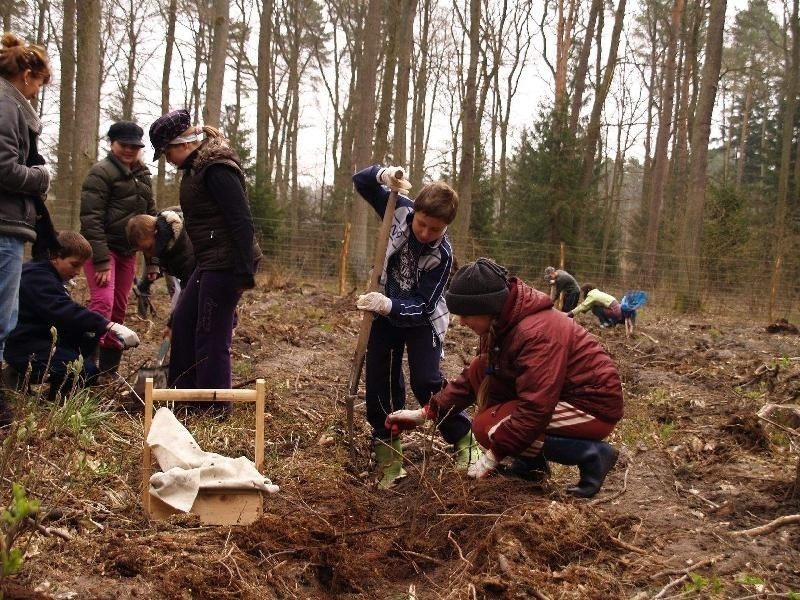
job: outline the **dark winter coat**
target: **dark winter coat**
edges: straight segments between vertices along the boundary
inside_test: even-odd
[[[184,171],[180,191],[180,202],[186,230],[192,243],[198,270],[231,271],[236,275],[238,289],[249,289],[255,286],[254,276],[262,253],[255,237],[255,229],[247,198],[245,178],[238,157],[232,149],[219,137],[207,140],[189,156],[181,167]]]
[[[623,400],[621,382],[616,366],[598,341],[581,326],[559,311],[552,310],[553,303],[548,296],[530,287],[516,277],[509,282],[510,293],[497,322],[495,344],[498,349],[492,369],[486,407],[501,404],[511,400],[519,400],[519,407],[492,433],[493,449],[500,456],[516,456],[544,434],[558,402],[564,401],[604,422],[615,423],[623,416]],[[451,408],[457,413],[476,401],[477,390],[472,389],[466,368],[458,378],[448,384],[443,391],[432,399],[432,404],[441,416]]]
[[[156,208],[153,196],[149,169],[140,162],[129,168],[116,158],[112,152],[107,157],[97,163],[92,167],[83,183],[81,197],[81,232],[91,244],[93,252],[92,260],[97,270],[107,270],[110,260],[110,251],[125,255],[132,255],[135,251],[128,242],[126,232],[126,224],[131,217],[140,214],[156,215]]]
[[[52,224],[44,204],[44,197],[49,185],[49,175],[46,171],[37,167],[46,163],[38,151],[37,144],[42,125],[29,103],[6,79],[0,77],[0,235],[9,236],[32,242],[37,239],[37,230],[54,237]],[[51,240],[45,240],[46,244],[52,246]]]
[[[4,352],[4,359],[13,365],[26,364],[32,354],[37,360],[46,362],[52,341],[50,327],[55,326],[58,333],[57,343],[59,347],[68,348],[78,354],[81,342],[86,334],[102,335],[105,331],[109,321],[101,315],[72,300],[56,270],[48,260],[34,260],[23,264],[19,294],[19,313],[17,326],[7,339]]]

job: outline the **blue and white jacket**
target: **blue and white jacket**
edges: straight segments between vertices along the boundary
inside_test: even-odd
[[[449,324],[449,312],[443,295],[453,263],[452,250],[447,234],[432,243],[423,245],[417,264],[415,285],[408,297],[400,298],[392,297],[392,308],[388,317],[395,323],[400,322],[407,326],[429,324],[432,328],[437,340],[441,347]],[[413,234],[411,226],[414,214],[413,203],[408,197],[398,194],[387,246],[387,250],[379,283],[385,287],[387,282],[387,269],[390,259],[407,244]],[[382,167],[376,164],[357,173],[352,178],[356,190],[374,209],[382,220],[387,205],[390,190],[378,182],[377,176]]]

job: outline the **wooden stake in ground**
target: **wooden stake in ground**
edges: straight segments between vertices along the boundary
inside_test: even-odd
[[[347,436],[350,449],[351,459],[355,462],[354,423],[354,408],[366,354],[367,345],[374,317],[374,313],[370,311],[363,311],[361,325],[354,355],[351,365],[346,403]],[[378,291],[386,253],[388,240],[397,200],[397,191],[393,190],[389,195],[381,226],[378,231],[375,244],[373,265],[368,286],[367,292]],[[398,169],[394,174],[397,179],[403,179],[404,173],[402,169]]]

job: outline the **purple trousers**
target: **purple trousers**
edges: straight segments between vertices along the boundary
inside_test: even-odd
[[[184,389],[227,389],[231,387],[231,361],[230,350],[235,310],[241,294],[237,289],[234,274],[224,271],[203,271],[196,269],[190,277],[172,314],[172,338],[168,382],[169,387]]]

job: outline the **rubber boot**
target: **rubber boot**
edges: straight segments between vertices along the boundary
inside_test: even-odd
[[[516,476],[535,483],[543,482],[550,474],[550,468],[544,456],[541,453],[534,457],[518,457],[513,460],[509,470]]]
[[[98,350],[98,366],[101,375],[108,375],[112,376],[116,374],[124,351],[121,349],[102,347],[101,345]]]
[[[399,438],[394,438],[388,443],[384,440],[376,440],[374,448],[376,457],[376,461],[380,476],[378,487],[382,489],[387,489],[393,487],[400,479],[405,478],[407,474],[402,465],[402,446]]]
[[[473,434],[470,430],[469,432],[454,444],[455,455],[454,457],[456,469],[460,471],[467,471],[471,465],[477,463],[483,454]]]
[[[594,496],[601,488],[608,472],[612,469],[618,459],[618,451],[611,445],[602,441],[546,435],[542,455],[547,459],[560,464],[579,466],[580,482],[575,486],[567,487],[566,492],[574,496],[587,498]]]

